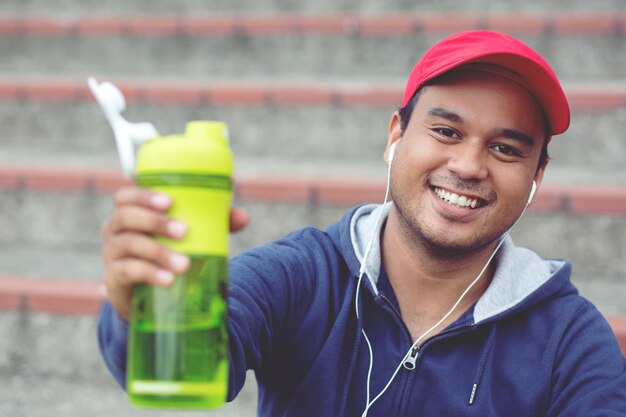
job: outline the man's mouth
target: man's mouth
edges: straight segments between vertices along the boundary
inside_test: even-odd
[[[435,194],[442,200],[450,204],[460,208],[465,208],[474,209],[482,207],[485,203],[484,200],[454,193],[437,187],[433,188]]]

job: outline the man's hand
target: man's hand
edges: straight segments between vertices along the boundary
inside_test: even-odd
[[[168,217],[166,213],[171,204],[170,196],[135,187],[127,187],[119,190],[115,195],[116,208],[102,229],[103,246],[104,278],[108,298],[112,305],[123,318],[128,320],[130,315],[133,285],[148,284],[158,286],[167,286],[172,283],[176,275],[185,272],[190,264],[189,258],[168,248],[154,239],[156,235],[174,239],[181,239],[187,233],[187,227],[184,223]],[[234,232],[244,228],[249,220],[247,214],[242,209],[231,209],[230,230]]]

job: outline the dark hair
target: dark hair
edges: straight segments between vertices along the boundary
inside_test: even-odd
[[[401,134],[403,135],[407,128],[414,108],[422,92],[428,85],[424,85],[416,91],[409,102],[403,107],[398,110],[401,126]],[[550,158],[548,151],[548,146],[551,136],[547,133],[546,133],[544,139],[537,169],[541,168]],[[549,130],[546,117],[544,113],[543,117],[544,121],[544,133]]]

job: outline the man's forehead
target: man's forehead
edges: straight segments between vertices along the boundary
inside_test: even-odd
[[[450,78],[442,79],[437,82],[424,86],[417,101],[414,111],[418,111],[423,117],[436,117],[460,124],[473,121],[477,118],[484,120],[492,120],[494,124],[493,130],[521,132],[523,135],[543,142],[547,131],[545,116],[539,104],[531,94],[520,86],[509,80],[504,81],[493,79],[498,75],[480,74],[467,72]],[[492,101],[484,98],[501,87],[503,92],[498,100]]]
[[[514,95],[523,96],[530,99],[539,112],[543,113],[543,109],[535,96],[523,85],[514,80],[496,73],[488,72],[476,69],[468,69],[461,71],[452,71],[434,79],[423,87],[420,92],[421,96],[437,91],[443,91],[451,97],[454,97],[456,92],[464,88],[470,89],[490,91],[499,90],[508,95]]]

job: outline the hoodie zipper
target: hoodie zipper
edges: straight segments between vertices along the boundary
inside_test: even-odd
[[[414,370],[416,366],[415,364],[418,356],[419,351],[419,347],[415,345],[412,349],[410,354],[403,364],[403,367],[408,370]]]
[[[445,335],[456,331],[461,329],[474,327],[476,323],[469,323],[452,328],[448,329],[445,329],[438,333],[428,338],[424,341],[418,346],[416,346],[418,352],[424,344],[429,341],[437,337]],[[404,322],[400,313],[393,303],[392,303],[384,293],[379,292],[380,297],[385,301],[392,310],[396,316],[402,324],[408,336],[409,340],[413,341],[408,328]],[[415,353],[415,357],[417,357],[417,353]]]
[[[437,337],[445,335],[462,329],[474,327],[474,323],[467,324],[444,330],[430,337],[417,346],[413,347],[410,354],[407,358],[403,365],[405,369],[410,370],[416,369],[414,368],[422,346],[426,343]],[[388,298],[383,292],[379,292],[380,297],[385,301],[402,324],[402,325],[405,330],[409,340],[414,343],[408,328],[404,322],[400,313],[393,303]]]
[[[395,306],[387,297],[383,292],[379,292],[380,297],[385,301],[394,313],[401,323],[406,332],[409,342],[413,343],[410,332],[408,328],[402,319],[401,314]],[[405,369],[411,370],[415,369],[415,365],[419,351],[419,349],[416,345],[415,347],[413,347],[410,355],[405,361],[403,365]]]
[[[413,347],[410,354],[407,358],[403,365],[404,369],[411,370],[415,369],[415,365],[421,349],[426,343],[434,339],[466,328],[470,328],[475,326],[475,323],[470,323],[447,329],[445,329],[438,333],[428,338],[418,345]],[[402,325],[405,330],[409,340],[413,343],[414,342],[408,328],[402,319],[400,312],[384,293],[379,292],[379,296],[384,300],[402,324]]]
[[[400,312],[399,312],[395,306],[387,297],[384,293],[380,292],[379,293],[379,294],[383,300],[387,301],[386,302],[398,318],[402,321],[402,322],[404,326],[404,322],[402,320]],[[408,328],[405,327],[408,334]]]
[[[411,338],[410,332],[408,328],[404,322],[400,313],[393,303],[389,300],[385,294],[381,292],[379,292],[380,297],[384,300],[391,309],[397,318],[398,318],[402,325],[406,333],[409,340],[412,341]]]
[[[414,346],[410,354],[407,358],[403,365],[404,369],[411,370],[415,369],[415,364],[418,357],[420,351],[424,344],[430,341],[435,338],[454,332],[461,329],[473,327],[476,324],[471,323],[469,324],[463,325],[448,329],[442,331],[432,336],[424,341],[418,346]]]
[[[468,328],[475,327],[475,323],[469,323],[452,328],[448,329],[445,329],[438,333],[428,338],[423,342],[421,343],[420,348],[426,343],[432,340],[441,336],[444,336],[450,333],[463,329]]]
[[[436,338],[445,336],[449,334],[460,330],[473,328],[477,325],[474,323],[469,323],[444,330],[428,338],[419,345],[412,347],[410,353],[402,365],[406,369],[410,371],[416,369],[416,362],[423,346],[428,342]],[[405,330],[408,340],[413,344],[414,342],[408,328],[404,322],[400,313],[395,306],[383,292],[379,292],[379,295],[390,308],[393,313],[400,322]],[[478,385],[477,380],[472,387],[472,392],[469,403],[473,405],[474,398]]]

